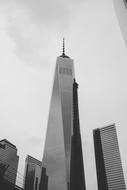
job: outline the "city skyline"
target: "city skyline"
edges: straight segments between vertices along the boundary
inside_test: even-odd
[[[64,35],[66,39],[66,50],[68,55],[74,58],[75,62],[76,74],[79,85],[79,105],[81,130],[83,142],[83,151],[84,155],[87,181],[86,185],[90,190],[95,186],[97,190],[92,137],[92,129],[112,123],[116,123],[122,161],[125,175],[127,172],[127,167],[126,162],[127,158],[126,143],[127,143],[126,136],[127,131],[126,128],[127,123],[126,118],[127,112],[126,103],[127,92],[126,83],[127,79],[126,74],[127,51],[116,15],[113,1],[95,0],[77,2],[71,0],[67,3],[61,0],[62,6],[56,1],[54,2],[59,11],[57,13],[54,6],[49,7],[48,4],[40,1],[37,4],[34,0],[25,2],[24,0],[21,2],[16,1],[0,0],[0,16],[1,14],[0,24],[1,28],[0,33],[0,38],[1,42],[0,47],[1,52],[0,61],[0,86],[1,90],[0,101],[1,106],[0,111],[0,124],[2,132],[0,138],[5,138],[17,145],[20,158],[19,172],[23,173],[24,161],[27,153],[40,160],[42,159],[43,147],[47,122],[52,82],[54,66],[56,58],[61,53],[61,40]],[[93,175],[93,184],[91,184],[91,175]],[[92,165],[88,164],[90,158]],[[45,81],[47,85],[44,85]]]

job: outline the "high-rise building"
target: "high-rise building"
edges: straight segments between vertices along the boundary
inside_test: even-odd
[[[77,93],[77,88],[78,86],[74,78],[75,78],[73,60],[65,55],[64,48],[64,40],[63,43],[63,51],[62,55],[57,58],[54,79],[52,94],[49,115],[47,131],[45,145],[42,163],[42,169],[40,185],[40,190],[75,190],[79,189],[81,190],[85,190],[85,182],[83,161],[81,141],[79,122],[78,106]]]
[[[24,190],[38,190],[39,188],[39,183],[41,174],[41,170],[42,162],[41,162],[38,160],[28,155],[26,159],[25,175],[24,176]]]
[[[122,166],[120,155],[119,148],[116,131],[115,125],[114,124],[112,125],[100,128],[93,130],[94,146],[95,150],[95,154],[96,166],[97,174],[98,190],[125,190],[125,184]]]
[[[127,0],[114,0],[114,6],[117,18],[118,18],[118,21],[120,26],[124,41],[125,41],[125,42],[127,46]]]
[[[16,180],[17,172],[19,157],[17,154],[17,150],[16,146],[12,144],[12,143],[5,139],[4,139],[0,141],[0,180],[5,180],[11,182],[13,184],[15,184]]]

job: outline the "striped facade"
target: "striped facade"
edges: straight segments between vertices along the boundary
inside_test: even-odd
[[[120,155],[116,129],[114,124],[109,126],[101,128],[100,128],[93,130],[94,143],[95,153],[96,166],[97,172],[98,190],[124,190],[126,189],[125,184],[122,166]]]

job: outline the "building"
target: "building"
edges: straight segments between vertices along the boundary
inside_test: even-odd
[[[20,187],[7,181],[3,181],[1,182],[0,183],[0,189],[3,190],[25,190]]]
[[[25,178],[24,185],[24,190],[38,190],[39,188],[39,184],[41,172],[41,168],[42,162],[41,162],[38,160],[28,155],[25,162],[26,162],[25,171],[25,175],[24,180]]]
[[[78,90],[78,85],[74,78],[73,89],[73,134],[71,138],[71,167],[70,184],[70,190],[76,190],[78,189],[83,190],[87,189],[85,187],[84,166],[83,162],[82,145],[81,140],[79,118],[78,101],[78,95],[77,88]]]
[[[13,184],[15,184],[16,180],[17,172],[19,157],[17,154],[17,150],[16,146],[12,144],[12,143],[5,139],[4,139],[0,141],[0,180],[5,180]]]
[[[114,0],[114,6],[116,15],[120,26],[124,41],[125,41],[125,42],[127,46],[127,0]]]
[[[119,148],[116,131],[115,124],[101,128],[94,129],[93,132],[94,143],[95,153],[96,166],[97,174],[98,190],[125,190],[125,184],[122,167],[120,155]]]
[[[74,78],[75,78],[73,60],[66,55],[64,49],[64,39],[63,41],[63,51],[62,55],[57,58],[54,79],[52,94],[50,106],[48,122],[46,138],[44,151],[42,163],[42,169],[40,185],[40,190],[73,190],[78,189],[85,190],[85,182],[83,161],[81,141],[79,122],[78,108],[77,91],[78,86]]]

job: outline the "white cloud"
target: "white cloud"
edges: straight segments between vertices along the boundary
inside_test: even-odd
[[[36,65],[43,66],[48,64],[47,60],[51,59],[55,53],[54,49],[55,45],[54,45],[60,35],[63,36],[71,25],[71,21],[73,18],[74,13],[72,7],[74,5],[79,6],[76,0],[73,1],[71,0],[67,3],[67,1],[59,0],[53,0],[55,1],[49,0],[45,1],[39,0],[37,1],[33,0],[29,0],[25,1],[25,0],[20,1],[12,0],[14,1],[9,1],[0,1],[2,11],[4,16],[6,20],[6,28],[10,36],[14,40],[15,46],[15,52],[18,57],[24,62],[30,63],[32,65]],[[52,48],[50,47],[52,43]],[[83,2],[82,0],[79,2]]]

